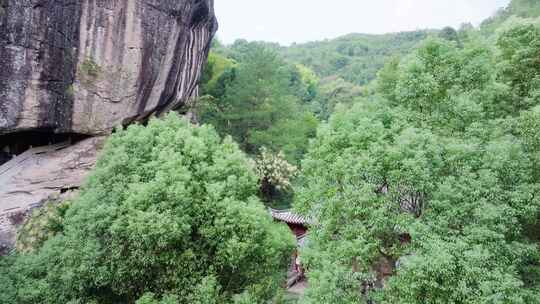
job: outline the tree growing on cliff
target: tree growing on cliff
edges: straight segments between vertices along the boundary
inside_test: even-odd
[[[97,165],[78,198],[74,201],[64,217],[63,230],[32,253],[11,257],[4,261],[0,286],[11,286],[14,292],[4,296],[9,303],[178,303],[192,303],[203,294],[211,298],[200,303],[230,303],[237,294],[245,294],[259,302],[272,297],[284,274],[294,243],[286,227],[273,223],[262,204],[257,198],[257,177],[251,168],[246,157],[229,138],[222,140],[210,126],[195,127],[172,113],[163,120],[154,119],[145,127],[136,125],[115,133],[109,140]]]

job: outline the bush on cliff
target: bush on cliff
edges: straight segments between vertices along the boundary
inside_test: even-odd
[[[62,231],[33,252],[8,258],[2,262],[0,286],[9,287],[12,292],[0,300],[12,303],[133,303],[138,302],[191,303],[205,294],[207,298],[202,303],[229,303],[236,295],[243,294],[260,301],[271,297],[278,286],[293,248],[293,240],[285,227],[273,223],[257,197],[257,178],[244,155],[230,138],[222,140],[212,128],[207,126],[196,127],[174,114],[162,120],[151,120],[147,127],[136,125],[116,133],[110,138],[96,167],[81,193],[66,213]]]

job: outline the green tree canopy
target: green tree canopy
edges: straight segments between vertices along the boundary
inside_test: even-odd
[[[511,89],[513,98],[513,103],[515,111],[525,110],[540,104],[540,22],[525,21],[517,24],[512,24],[505,30],[503,30],[497,41],[497,45],[500,51],[500,59],[498,64],[499,72],[499,79],[509,85]]]
[[[501,299],[497,303],[528,303],[539,295],[525,285],[528,265],[537,258],[536,248],[522,233],[528,223],[535,220],[540,203],[536,198],[538,187],[532,163],[519,139],[508,135],[490,135],[486,138],[445,138],[426,130],[416,128],[406,121],[415,115],[396,109],[371,105],[356,105],[346,111],[339,112],[321,129],[303,164],[302,188],[297,189],[296,209],[317,220],[310,233],[310,246],[302,256],[309,270],[310,286],[308,298],[317,303],[329,301],[333,303],[361,303],[370,298],[383,303],[487,303],[493,298]],[[394,276],[388,280],[384,271],[377,267],[383,263]],[[382,291],[373,293],[369,286],[383,284],[387,286]],[[356,296],[350,298],[342,297],[342,293]],[[359,286],[365,286],[365,293],[361,294]]]
[[[229,303],[235,295],[246,293],[258,301],[271,298],[283,277],[294,243],[286,227],[274,223],[257,197],[257,178],[246,157],[229,138],[222,140],[210,126],[195,127],[172,113],[163,120],[152,119],[147,127],[135,125],[111,135],[96,167],[80,194],[65,214],[62,231],[48,240],[32,254],[23,254],[5,259],[0,285],[11,292],[0,294],[0,303],[140,303]],[[203,294],[209,297],[208,301],[199,302]]]
[[[538,24],[516,24],[500,31],[496,46],[471,40],[459,48],[455,42],[434,38],[428,39],[413,53],[400,60],[394,59],[380,72],[374,94],[348,108],[340,108],[319,131],[302,163],[301,182],[296,191],[295,209],[313,219],[308,247],[300,256],[309,270],[310,285],[306,302],[311,303],[401,303],[409,304],[432,303],[536,303],[540,297],[540,254],[537,234],[540,226],[540,181],[538,173],[538,136],[540,129],[536,97],[538,70],[535,62],[539,47],[536,43]]]
[[[203,122],[213,124],[221,134],[231,135],[240,145],[244,151],[253,155],[257,153],[261,147],[267,147],[274,151],[283,151],[290,161],[297,162],[305,152],[309,138],[313,136],[318,122],[314,116],[303,103],[312,99],[314,80],[305,68],[301,70],[284,62],[277,52],[263,45],[237,42],[232,48],[234,56],[238,61],[238,65],[229,70],[224,72],[216,82],[215,94],[200,115]]]
[[[421,41],[426,38],[431,31],[414,31],[379,35],[357,34],[351,34],[328,40],[298,44],[287,47],[278,48],[279,52],[289,61],[301,64],[310,68],[321,78],[332,77],[340,78],[354,85],[365,85],[374,80],[378,71],[383,67],[386,60],[394,56],[403,56],[410,52]]]

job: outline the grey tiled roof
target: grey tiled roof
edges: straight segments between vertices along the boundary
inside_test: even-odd
[[[285,222],[291,224],[308,224],[308,221],[302,216],[294,213],[288,210],[279,210],[271,209],[270,207],[270,211],[273,218],[277,220]]]

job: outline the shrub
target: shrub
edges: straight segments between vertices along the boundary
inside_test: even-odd
[[[283,153],[281,152],[275,154],[269,151],[264,147],[260,149],[260,153],[255,162],[256,166],[256,171],[259,177],[261,195],[268,199],[272,199],[278,192],[291,190],[291,179],[297,174],[297,168],[287,162]]]
[[[49,201],[42,207],[33,211],[31,215],[17,233],[16,248],[18,252],[29,252],[42,246],[45,241],[63,230],[63,219],[66,212],[69,207],[70,203],[68,202]]]

